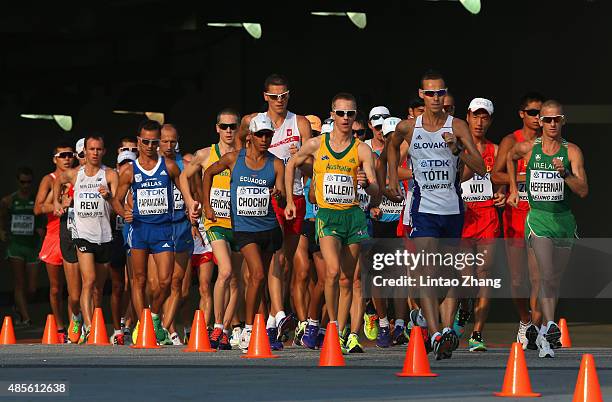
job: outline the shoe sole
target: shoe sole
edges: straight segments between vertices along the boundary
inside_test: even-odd
[[[536,340],[538,335],[538,331],[534,328],[533,330],[527,330],[525,335],[527,339],[527,344],[526,348],[530,350],[538,350],[538,345],[537,347]]]

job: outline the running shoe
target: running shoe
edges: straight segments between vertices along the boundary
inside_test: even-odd
[[[326,329],[322,328],[320,328],[318,332],[316,343],[316,347],[319,348],[321,348],[324,342],[325,337]]]
[[[64,329],[57,332],[58,340],[58,342],[62,344],[67,343],[71,343],[65,331],[65,329]]]
[[[425,328],[427,327],[427,323],[420,309],[414,309],[410,311],[409,316],[408,325],[413,324],[409,327],[412,328],[412,326],[420,326],[421,328]]]
[[[82,333],[83,322],[81,316],[81,319],[73,320],[71,320],[68,331],[68,339],[69,339],[71,343],[79,343]]]
[[[280,340],[284,339],[288,340],[288,333],[294,330],[297,326],[297,320],[294,315],[290,313],[290,314],[281,319],[277,324],[277,340],[282,341]]]
[[[229,342],[232,347],[239,347],[240,342],[240,338],[242,331],[242,329],[238,326],[233,328],[231,336]]]
[[[339,338],[340,348],[341,348],[341,352],[343,355],[348,354],[349,354],[349,347],[348,349],[347,343],[344,338]]]
[[[170,334],[170,339],[172,343],[172,345],[178,346],[183,344],[181,341],[179,334],[176,332],[172,332],[174,333]]]
[[[163,333],[163,338],[160,342],[159,340],[158,343],[160,345],[173,345],[173,341],[171,340],[169,331],[167,329],[163,328],[162,327]]]
[[[539,357],[542,358],[554,358],[555,354],[545,336],[538,334],[538,336],[536,340],[536,344],[538,347],[539,353]]]
[[[560,343],[561,333],[560,329],[555,322],[549,322],[549,326],[545,336],[547,341],[548,341],[552,349],[556,349],[561,347],[561,341]]]
[[[451,357],[452,353],[451,349],[452,345],[451,341],[449,337],[438,334],[433,340],[432,345],[432,350],[437,360],[446,359]]]
[[[244,328],[242,331],[240,339],[239,348],[244,352],[242,353],[247,353],[250,341],[252,330],[250,329]]]
[[[526,329],[525,331],[525,335],[527,340],[527,344],[526,348],[530,350],[538,350],[538,348],[536,344],[536,340],[539,333],[538,329],[534,324],[530,324]]]
[[[82,328],[81,335],[78,341],[78,344],[83,344],[87,343],[90,332],[90,328],[83,326]]]
[[[408,342],[408,338],[406,335],[406,329],[405,327],[400,325],[396,325],[393,331],[393,345],[402,345],[407,343]]]
[[[125,326],[122,331],[123,331],[124,343],[126,345],[131,345],[132,343],[132,335],[131,331],[129,327]]]
[[[307,324],[305,328],[304,333],[301,339],[301,344],[305,347],[311,349],[315,349],[317,346],[317,340],[319,332],[319,326],[315,325]]]
[[[468,342],[468,348],[470,352],[481,351],[487,351],[487,349],[480,332],[474,332]]]
[[[348,339],[348,337],[350,333],[350,328],[348,327],[344,327],[344,328],[339,335],[339,338],[343,340],[346,343]]]
[[[363,347],[362,346],[359,342],[359,338],[358,334],[353,333],[349,334],[348,339],[346,343],[346,348],[348,349],[348,353],[364,353]]]
[[[219,348],[219,344],[223,334],[223,332],[222,328],[216,327],[213,331],[211,336],[210,337],[210,345],[212,349],[217,349]]]
[[[451,345],[451,351],[452,351],[456,350],[459,346],[459,338],[455,331],[453,329],[449,329],[447,332],[443,331],[443,335],[445,335],[450,339]]]
[[[119,345],[123,345],[125,344],[124,339],[124,335],[121,331],[120,333],[114,333],[110,338],[110,343],[117,346]]]
[[[232,348],[230,344],[228,335],[224,332],[223,333],[219,342],[219,350],[231,350]]]
[[[157,316],[153,317],[152,318],[155,333],[157,341],[159,345],[167,344],[171,344],[171,342],[169,338],[169,334],[166,329],[162,327],[161,318],[158,314]]]
[[[378,333],[378,335],[376,339],[376,346],[380,348],[387,348],[391,346],[391,340],[390,327],[380,327]]]
[[[282,342],[278,339],[278,329],[275,327],[271,327],[266,330],[270,344],[272,350],[276,351],[278,350],[282,350],[284,346]]]
[[[464,306],[464,302],[462,300],[459,304],[454,320],[453,325],[453,329],[459,338],[463,337],[465,330],[465,326],[470,317],[471,313],[468,307],[470,306]],[[468,304],[470,303],[465,303]]]
[[[526,323],[526,324],[519,320],[519,327],[517,332],[516,341],[522,344],[523,350],[531,349],[532,350],[536,350],[539,348],[535,344],[535,340],[538,335],[538,331],[536,327],[530,322]],[[527,336],[528,329],[530,337]]]
[[[372,340],[376,340],[379,334],[378,317],[376,314],[368,314],[367,311],[364,315],[364,326],[363,330],[365,335],[367,339]]]
[[[298,324],[296,328],[293,343],[294,346],[302,346],[302,342],[301,340],[304,334],[307,325],[307,321],[300,321],[302,322],[298,322]]]
[[[132,342],[134,345],[137,344],[139,328],[139,321],[137,321],[137,323],[132,333]]]

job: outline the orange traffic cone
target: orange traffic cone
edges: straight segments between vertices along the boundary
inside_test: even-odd
[[[278,358],[279,356],[272,354],[268,337],[267,335],[265,323],[263,314],[256,314],[247,354],[241,356],[241,358]]]
[[[216,352],[217,350],[211,348],[210,343],[208,336],[207,329],[207,324],[204,315],[202,311],[198,309],[195,312],[192,326],[192,330],[191,334],[189,338],[188,346],[182,351],[187,352]]]
[[[511,352],[507,364],[502,391],[494,393],[495,396],[508,397],[538,397],[542,394],[532,392],[529,376],[521,343],[514,342],[511,347]]]
[[[55,318],[53,314],[48,314],[44,331],[43,336],[41,342],[43,344],[60,344]]]
[[[589,354],[583,354],[577,381],[573,398],[573,402],[601,402],[603,401],[594,360],[593,355]]]
[[[0,332],[0,344],[4,345],[15,344],[16,340],[13,326],[12,317],[10,316],[5,316],[1,331]]]
[[[421,329],[418,325],[411,329],[410,337],[402,372],[395,374],[400,377],[434,377],[439,375],[431,372]]]
[[[345,363],[340,346],[337,325],[333,322],[329,322],[326,331],[325,336],[320,354],[319,367],[340,367],[345,366]]]
[[[102,308],[96,307],[94,311],[93,319],[91,325],[91,330],[88,339],[87,344],[91,345],[106,346],[110,345],[109,338],[108,338],[103,316]]]
[[[138,335],[137,343],[131,346],[131,348],[144,349],[150,349],[161,348],[157,345],[157,341],[152,319],[151,311],[147,308],[144,308],[141,314]]]
[[[572,345],[566,320],[565,318],[561,318],[559,321],[559,327],[561,332],[561,336],[560,340],[562,345],[562,348],[571,348]]]

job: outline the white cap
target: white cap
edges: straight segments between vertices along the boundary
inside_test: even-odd
[[[376,119],[372,120],[372,117],[376,115],[386,115],[386,117],[390,116],[390,113],[388,108],[384,106],[379,106],[372,108],[369,113],[369,119],[371,122],[372,126],[375,126],[382,125],[385,117],[379,117]]]
[[[382,130],[383,136],[385,136],[392,132],[396,131],[395,130],[396,125],[400,123],[402,119],[395,117],[391,117],[384,119]]]
[[[333,122],[331,123],[326,123],[322,124],[321,132],[322,134],[326,133],[330,133],[333,129]]]
[[[264,130],[275,131],[274,127],[269,117],[265,113],[261,113],[252,118],[249,125],[249,130],[252,132],[256,132]]]
[[[137,154],[131,151],[123,151],[118,154],[117,161],[117,163],[120,164],[125,161],[127,160],[131,160],[133,161],[137,159]]]
[[[475,112],[480,109],[483,109],[489,113],[489,115],[492,115],[494,111],[494,107],[492,102],[490,100],[483,98],[474,98],[470,103],[468,107],[470,111]]]
[[[85,138],[82,138],[77,141],[75,148],[76,153],[78,154],[84,151],[85,145]]]

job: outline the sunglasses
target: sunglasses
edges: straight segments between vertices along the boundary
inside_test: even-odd
[[[83,159],[85,157],[85,153],[83,152],[81,152],[77,154],[77,156],[79,159]]]
[[[439,97],[445,96],[447,93],[447,89],[445,88],[446,89],[430,90],[425,90],[423,89],[421,90],[425,96],[429,97],[433,97],[437,95]]]
[[[74,158],[75,154],[73,152],[65,151],[63,152],[59,152],[54,155],[54,157],[64,159],[70,158]]]
[[[278,102],[283,101],[288,98],[289,93],[290,91],[288,90],[280,94],[276,94],[264,92],[265,95],[269,97],[273,100],[280,101]]]
[[[541,116],[540,119],[543,122],[549,124],[554,120],[555,123],[558,123],[564,120],[564,115],[560,114],[562,115],[546,116]]]
[[[154,145],[158,146],[160,143],[160,139],[146,139],[139,137],[138,137],[139,139],[145,146]]]
[[[540,110],[538,109],[524,109],[523,112],[532,117],[538,116],[540,112]]]
[[[138,148],[136,147],[123,147],[119,149],[121,153],[127,151],[136,153],[138,152]]]
[[[233,131],[237,129],[238,125],[237,123],[217,123],[218,127],[222,130],[227,130],[228,128]]]
[[[370,119],[371,121],[374,120],[385,119],[391,116],[388,114],[374,114],[376,115],[372,115]]]
[[[357,130],[353,130],[353,134],[359,137],[365,136],[366,132],[366,130],[364,129],[361,129]]]
[[[334,113],[339,117],[345,117],[345,115],[350,118],[350,117],[354,117],[356,114],[356,110],[333,110]]]
[[[274,133],[273,131],[267,130],[261,130],[259,131],[251,133],[258,138],[269,137],[273,137]]]

